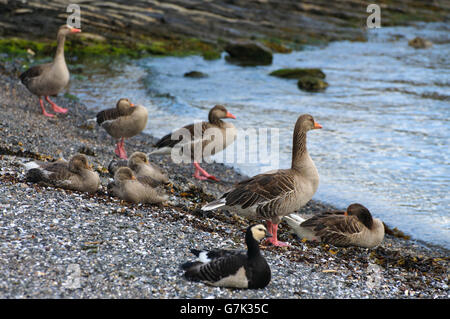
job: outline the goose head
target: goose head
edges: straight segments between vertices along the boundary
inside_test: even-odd
[[[247,233],[250,233],[252,237],[254,240],[258,241],[258,242],[267,237],[272,237],[272,235],[268,233],[268,232],[266,228],[263,224],[256,224],[252,225],[248,228]]]
[[[65,36],[72,33],[77,33],[81,32],[81,29],[78,29],[70,26],[66,24],[61,26],[58,31],[58,35],[63,35]]]
[[[120,183],[128,180],[136,180],[136,178],[131,169],[127,167],[120,167],[115,174],[114,178],[115,180],[116,181]]]
[[[229,118],[236,119],[236,116],[235,116],[228,111],[223,105],[216,105],[210,110],[208,118],[211,123],[213,123],[220,119]]]
[[[345,213],[346,216],[356,216],[360,222],[364,224],[367,228],[371,229],[373,224],[373,220],[371,214],[367,208],[360,204],[356,203],[349,205]]]
[[[135,106],[134,104],[129,101],[130,100],[126,98],[122,98],[120,99],[119,99],[116,105],[116,107],[120,114],[124,114],[128,113],[131,108]]]
[[[140,164],[148,164],[149,162],[146,154],[142,152],[134,152],[130,157],[128,160],[128,166],[130,167],[134,167]]]
[[[90,165],[89,164],[86,156],[82,154],[79,154],[72,157],[69,162],[69,170],[73,172],[80,172],[85,169],[90,170],[92,170],[92,166]]]
[[[308,132],[306,131],[317,129],[321,129],[322,127],[319,123],[315,122],[314,118],[310,115],[308,114],[304,114],[300,116],[299,117],[295,126],[295,131]]]

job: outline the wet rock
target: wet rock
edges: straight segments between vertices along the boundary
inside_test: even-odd
[[[273,55],[270,49],[259,43],[249,42],[233,42],[235,43],[230,43],[225,47],[225,51],[229,54],[226,58],[229,62],[238,64],[242,66],[271,65],[273,59]]]
[[[297,84],[299,88],[300,89],[306,91],[313,92],[317,92],[325,90],[328,87],[328,83],[319,78],[315,77],[308,76],[304,76],[299,79]]]
[[[284,68],[282,69],[276,70],[270,73],[269,75],[283,78],[294,79],[299,79],[302,77],[307,76],[316,77],[322,79],[323,79],[327,76],[325,74],[321,69],[317,68]]]
[[[416,37],[408,42],[409,46],[410,46],[416,49],[423,49],[428,48],[432,46],[432,42],[423,38],[419,37]]]
[[[197,78],[204,78],[208,77],[208,74],[198,71],[189,71],[191,72],[186,72],[184,75],[184,77]]]

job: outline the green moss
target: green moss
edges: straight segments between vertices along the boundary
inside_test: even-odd
[[[68,38],[65,43],[66,57],[70,60],[71,57],[76,57],[81,59],[93,57],[117,57],[122,56],[136,58],[153,55],[162,56],[182,56],[198,54],[203,55],[205,59],[220,58],[220,53],[217,48],[210,44],[194,38],[158,39],[142,38],[135,42],[126,42],[114,40],[108,41],[98,41],[94,39],[84,38]],[[0,52],[13,56],[34,56],[40,58],[53,55],[56,47],[56,41],[41,40],[39,41],[15,38],[5,38],[0,40]]]
[[[213,50],[211,51],[207,51],[202,54],[202,57],[206,60],[213,60],[220,59],[221,57],[221,53],[222,52]]]
[[[315,68],[285,68],[283,69],[275,70],[268,75],[284,78],[294,79],[298,79],[305,76],[317,77],[323,79],[327,76],[325,74],[321,69]]]

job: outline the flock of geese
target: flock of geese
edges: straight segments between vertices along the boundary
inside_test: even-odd
[[[183,263],[185,278],[217,286],[244,288],[263,288],[271,281],[271,272],[266,260],[261,254],[259,244],[263,239],[275,246],[288,246],[277,239],[278,224],[284,218],[292,229],[300,238],[342,246],[376,247],[384,239],[384,225],[380,220],[372,217],[368,209],[359,204],[351,204],[346,211],[326,212],[305,220],[295,213],[313,197],[319,185],[319,173],[307,149],[307,132],[323,128],[311,115],[305,114],[298,117],[293,131],[292,160],[290,168],[271,171],[251,177],[236,184],[218,199],[203,206],[201,210],[227,209],[256,222],[265,220],[267,224],[255,223],[248,227],[245,237],[247,251],[218,249],[207,251],[192,249],[192,253],[198,257],[195,261]],[[169,199],[159,187],[169,182],[169,176],[154,164],[150,163],[147,154],[135,151],[128,159],[123,140],[141,133],[147,125],[148,113],[145,107],[131,103],[127,98],[118,100],[115,108],[103,110],[97,114],[97,123],[117,141],[115,153],[120,159],[113,159],[107,168],[114,179],[107,187],[110,194],[132,203],[161,203]],[[91,168],[85,155],[77,154],[68,162],[61,160],[51,163],[34,161],[25,164],[27,180],[81,192],[95,193],[100,185],[99,175]],[[32,67],[19,76],[30,92],[38,96],[43,116],[55,116],[46,112],[42,98],[49,102],[54,112],[66,113],[67,109],[58,106],[48,98],[57,94],[68,84],[69,74],[64,57],[64,42],[66,35],[82,31],[65,25],[58,30],[56,55],[53,62]],[[216,105],[209,111],[208,120],[200,124],[201,134],[211,127],[222,131],[225,137],[221,146],[215,151],[221,151],[234,142],[237,133],[234,125],[223,120],[237,118],[221,105]],[[161,138],[156,144],[156,149],[149,154],[170,154],[171,150],[183,142],[181,138],[173,139],[175,131]],[[195,168],[194,177],[200,180],[219,180],[199,166],[199,158],[190,158]],[[191,149],[199,145],[205,147],[211,142],[200,134],[199,138],[189,140]],[[181,128],[194,134],[195,126],[191,124]]]

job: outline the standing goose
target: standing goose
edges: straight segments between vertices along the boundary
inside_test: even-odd
[[[146,126],[148,118],[148,112],[145,107],[131,103],[127,98],[121,98],[117,103],[115,108],[108,109],[100,111],[96,116],[98,124],[106,130],[109,135],[118,140],[115,152],[121,159],[127,159],[127,155],[124,146],[124,139],[132,137],[142,132]]]
[[[72,157],[68,163],[62,159],[52,163],[39,162],[35,161],[24,164],[27,171],[26,176],[26,180],[30,182],[38,183],[40,182],[49,185],[66,189],[84,192],[94,193],[98,190],[100,183],[99,175],[95,172],[89,164],[86,156],[82,154],[79,154]]]
[[[68,25],[64,25],[59,28],[57,35],[57,47],[55,56],[53,62],[34,66],[30,68],[19,76],[20,80],[28,89],[32,93],[38,96],[43,115],[49,117],[53,117],[54,115],[46,112],[42,98],[44,96],[46,101],[50,104],[54,112],[59,113],[66,113],[68,109],[60,107],[50,100],[48,96],[56,96],[60,91],[66,87],[69,82],[70,76],[65,60],[64,53],[64,44],[66,35],[73,33],[81,32],[81,30],[72,27]]]
[[[195,169],[194,177],[201,180],[211,179],[217,181],[218,179],[201,168],[198,162],[207,156],[211,156],[223,150],[235,141],[236,137],[236,129],[234,125],[230,123],[221,120],[227,118],[237,119],[233,114],[231,114],[223,105],[216,105],[210,111],[208,117],[209,122],[204,122],[188,125],[169,134],[161,138],[155,145],[157,149],[149,154],[171,154],[172,148],[179,147],[184,151],[188,149],[185,156],[189,157],[193,162]],[[219,140],[223,143],[218,143],[211,139],[211,135],[216,135],[220,135]],[[204,154],[205,149],[210,150],[210,154]],[[186,139],[186,133],[189,133]]]
[[[161,203],[167,200],[169,198],[165,195],[161,195],[152,187],[144,182],[137,180],[132,170],[128,167],[120,167],[115,174],[114,183],[108,185],[108,191],[117,196],[121,199],[129,202],[136,203],[150,203],[152,204]]]
[[[346,212],[329,212],[320,214],[309,219],[305,220],[296,214],[284,217],[288,223],[299,237],[330,244],[337,246],[356,246],[368,248],[372,248],[381,244],[384,237],[384,226],[381,220],[373,218],[368,209],[362,205],[356,203],[348,206]]]
[[[271,279],[271,270],[264,257],[260,254],[259,241],[269,235],[265,227],[261,224],[248,226],[245,237],[245,241],[248,248],[247,252],[236,250],[225,250],[217,249],[210,251],[206,251],[190,250],[200,259],[197,261],[184,263],[181,267],[185,272],[186,279],[194,281],[202,281],[209,285],[227,287],[256,289],[266,287],[269,283]]]
[[[234,208],[238,214],[251,219],[266,219],[269,231],[274,236],[267,241],[276,246],[286,246],[287,244],[277,240],[277,231],[279,223],[283,217],[296,211],[306,204],[312,197],[318,188],[319,180],[318,172],[306,148],[306,134],[310,130],[323,128],[320,124],[316,123],[311,115],[306,114],[299,116],[294,129],[293,140],[292,162],[290,169],[282,169],[260,174],[236,184],[232,189],[221,196],[221,198],[202,207],[202,210],[207,211],[222,207],[226,209],[230,208]]]
[[[161,170],[162,169],[152,163],[150,163],[146,154],[142,152],[135,152],[129,157],[128,161],[124,160],[112,160],[109,165],[108,168],[110,175],[114,176],[116,171],[121,167],[129,167],[133,172],[138,180],[142,181],[146,180],[146,183],[154,187],[155,187],[161,184],[165,184],[169,182],[167,174]]]

